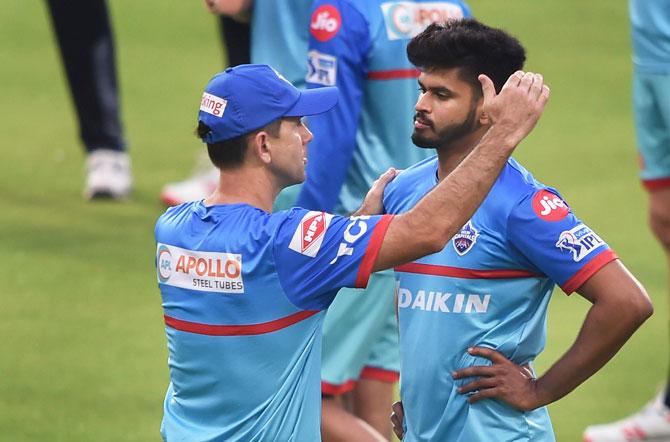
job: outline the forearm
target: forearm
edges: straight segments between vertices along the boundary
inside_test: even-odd
[[[478,144],[460,165],[434,189],[421,199],[413,209],[404,214],[396,216],[389,227],[381,252],[381,256],[375,266],[377,270],[413,260],[425,255],[442,249],[446,243],[473,214],[486,196],[515,147],[506,141],[507,131],[498,131],[495,125],[487,131]],[[395,253],[384,253],[384,249],[395,247]]]
[[[487,195],[516,146],[508,143],[505,139],[506,132],[498,131],[494,125],[482,138],[478,144],[459,166],[442,181],[433,192],[426,195],[407,215],[407,221],[411,232],[428,235],[437,228],[439,237],[446,243],[473,214]],[[439,223],[432,222],[436,217],[439,213]]]
[[[554,402],[569,393],[604,366],[618,351],[642,323],[639,317],[630,314],[620,305],[613,303],[598,302],[591,307],[586,317],[582,327],[575,341],[568,351],[543,375],[536,380],[536,390],[538,394],[538,407]]]

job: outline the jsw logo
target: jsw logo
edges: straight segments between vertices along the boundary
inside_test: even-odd
[[[491,294],[482,295],[476,294],[462,294],[444,293],[437,291],[430,291],[420,290],[414,295],[409,289],[403,288],[398,288],[398,307],[403,308],[446,313],[486,313],[490,302]]]
[[[351,222],[346,228],[343,235],[344,242],[340,243],[336,257],[330,262],[331,265],[336,263],[339,257],[349,255],[349,256],[353,255],[354,250],[353,245],[359,238],[365,234],[368,228],[367,223],[364,221],[370,218],[370,216],[360,216],[356,217],[351,217]]]

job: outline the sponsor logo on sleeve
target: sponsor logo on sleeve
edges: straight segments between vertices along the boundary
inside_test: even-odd
[[[205,92],[202,96],[200,107],[201,111],[208,113],[217,117],[222,117],[225,110],[227,104],[227,100]]]
[[[337,58],[331,55],[321,53],[315,50],[313,50],[308,52],[308,73],[307,71],[306,81],[310,83],[320,84],[326,86],[333,86],[336,84],[337,66]]]
[[[585,224],[580,224],[567,231],[563,231],[560,235],[558,240],[555,245],[559,250],[571,253],[574,261],[579,262],[600,246],[605,244],[603,240]]]
[[[418,3],[406,1],[393,1],[380,4],[385,22],[387,34],[389,40],[409,39],[421,33],[426,27],[432,23],[437,22],[443,23],[451,19],[459,19],[463,18],[463,10],[459,5],[448,2],[430,2]]]
[[[319,7],[312,13],[310,24],[310,31],[316,40],[321,42],[325,42],[333,38],[339,31],[342,22],[339,10],[333,5],[326,4]]]
[[[469,221],[461,228],[460,232],[455,235],[452,240],[452,243],[456,252],[461,256],[465,255],[466,253],[470,251],[476,242],[477,238],[479,235],[478,230],[474,228],[471,221]]]
[[[311,257],[315,257],[319,251],[323,242],[324,238],[333,215],[324,212],[314,211],[309,211],[301,220],[296,229],[289,245],[289,248],[303,255]]]
[[[565,218],[569,212],[569,207],[562,199],[553,193],[545,189],[541,189],[533,196],[532,203],[532,207],[537,216],[546,221],[559,221]]]
[[[194,251],[158,243],[157,248],[157,276],[160,283],[182,288],[208,292],[231,293],[239,294],[244,293],[244,285],[242,275],[242,258],[240,254],[209,252]]]
[[[352,256],[354,251],[354,243],[366,233],[368,229],[367,221],[371,216],[355,216],[350,218],[351,222],[347,226],[343,235],[343,241],[339,246],[336,256],[330,263],[332,265],[336,263],[340,257],[347,256]]]

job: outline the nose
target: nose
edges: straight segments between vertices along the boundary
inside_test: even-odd
[[[417,112],[428,113],[429,113],[430,109],[428,100],[427,95],[429,95],[425,92],[424,92],[419,95],[419,96],[415,105],[415,109]]]
[[[312,133],[307,127],[304,123],[301,123],[301,138],[303,145],[305,145],[310,142],[313,138],[313,134]]]

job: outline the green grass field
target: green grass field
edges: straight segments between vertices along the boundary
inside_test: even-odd
[[[166,350],[159,296],[154,275],[153,223],[163,209],[158,200],[159,189],[165,182],[186,177],[201,147],[192,135],[201,87],[223,64],[215,21],[197,1],[116,0],[111,4],[115,24],[124,116],[136,180],[136,191],[130,203],[86,203],[81,198],[83,159],[72,110],[43,3],[9,0],[0,15],[0,151],[0,292],[2,319],[0,323],[0,441],[157,441],[167,377]],[[541,180],[558,187],[576,212],[607,239],[647,288],[655,303],[656,313],[607,367],[569,396],[550,407],[559,441],[578,441],[586,424],[611,420],[636,409],[652,395],[665,374],[667,363],[667,312],[664,256],[646,226],[646,196],[637,181],[630,97],[630,49],[626,2],[471,0],[474,13],[487,23],[509,29],[528,47],[528,68],[542,72],[553,90],[550,103],[535,133],[520,148],[517,157]],[[538,361],[540,373],[568,347],[576,335],[588,305],[579,295],[568,297],[558,290],[550,306],[547,349]]]

